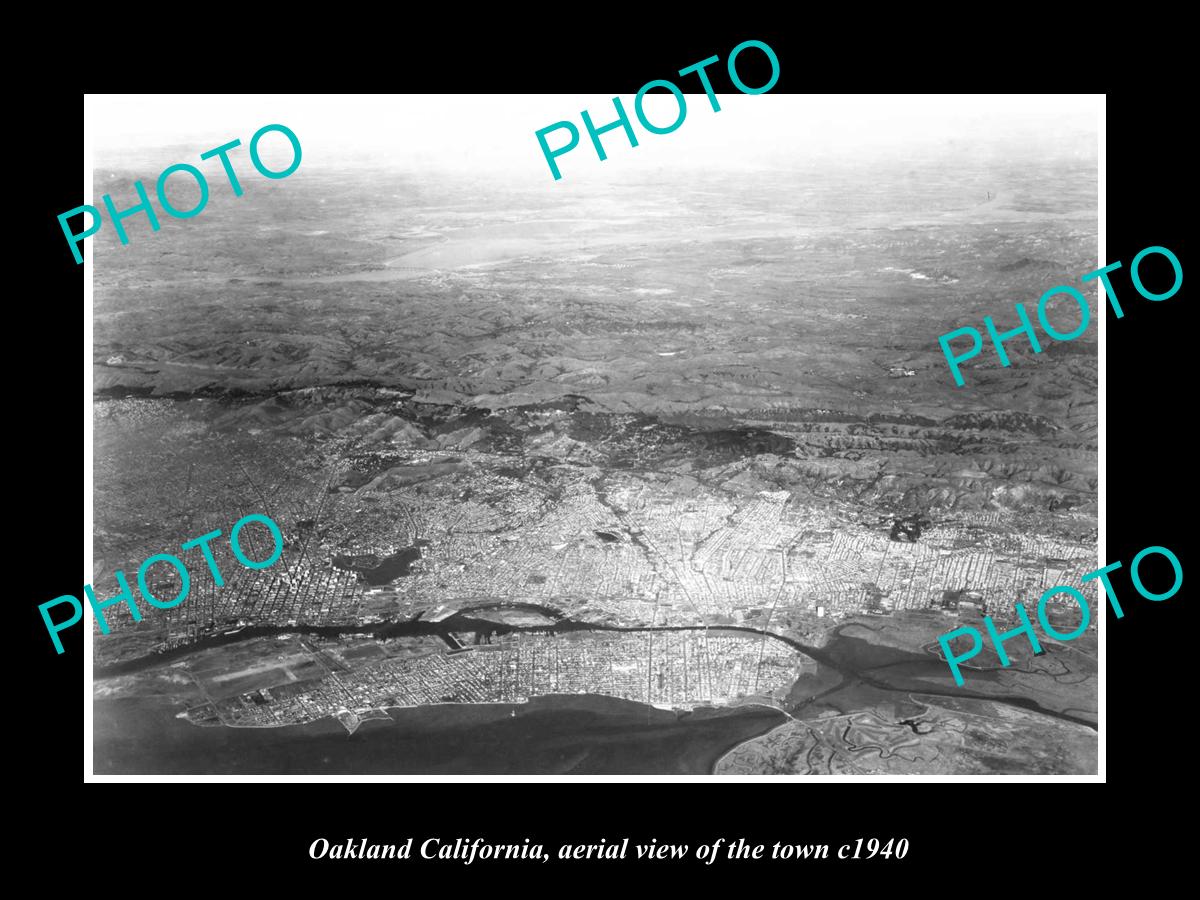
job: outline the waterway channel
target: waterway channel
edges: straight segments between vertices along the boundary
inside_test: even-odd
[[[434,622],[420,618],[365,624],[329,625],[252,625],[233,632],[209,636],[187,645],[94,669],[96,679],[132,674],[161,666],[203,650],[257,638],[289,634],[300,634],[334,638],[350,635],[368,635],[380,639],[426,635],[448,638],[452,634],[474,633],[478,639],[506,633],[561,633],[581,631],[653,632],[658,631],[690,631],[739,632],[782,642],[813,660],[837,680],[825,679],[827,685],[818,696],[794,697],[783,708],[791,715],[801,714],[808,705],[821,697],[858,684],[882,691],[987,701],[1016,707],[1096,729],[1096,722],[1046,707],[1029,697],[975,692],[960,688],[948,689],[935,678],[944,680],[946,669],[944,661],[924,653],[911,653],[897,663],[895,648],[885,648],[842,634],[847,625],[835,627],[830,641],[822,648],[811,647],[792,638],[746,626],[615,626],[573,621],[556,610],[533,604],[481,604]],[[535,625],[513,625],[474,616],[470,613],[499,608],[541,613],[548,621]],[[997,671],[981,670],[971,676],[979,681],[994,678]]]

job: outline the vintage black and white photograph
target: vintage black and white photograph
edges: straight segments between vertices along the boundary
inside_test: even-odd
[[[1100,268],[1100,96],[746,94],[714,74],[715,96],[677,76],[683,94],[609,95],[88,95],[85,129],[95,211],[69,219],[63,253],[82,257],[91,289],[91,590],[79,627],[89,631],[91,770],[96,776],[768,776],[905,778],[1098,774],[1098,625],[1108,603],[1091,573],[1098,569],[1098,351],[1106,301],[1089,274]],[[1091,319],[1068,292],[1038,302],[1059,284],[1086,296]]]

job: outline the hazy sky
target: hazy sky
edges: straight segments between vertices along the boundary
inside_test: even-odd
[[[620,128],[602,136],[610,161],[600,164],[582,124],[579,111],[587,109],[598,127],[616,119],[611,95],[87,95],[85,107],[85,135],[100,164],[117,164],[127,155],[142,159],[156,147],[173,147],[161,163],[194,162],[178,145],[190,145],[199,153],[239,137],[244,145],[263,124],[282,123],[296,132],[304,151],[303,166],[312,168],[370,162],[406,169],[464,170],[552,180],[534,132],[560,120],[572,120],[581,133],[578,147],[557,159],[565,179],[600,175],[617,164],[633,172],[668,166],[763,167],[836,157],[921,155],[962,146],[1012,148],[1024,154],[1094,156],[1103,95],[945,96],[737,94],[717,94],[722,111],[714,113],[705,94],[687,94],[687,117],[677,131],[661,136],[645,131],[635,117],[632,95],[620,95],[640,142],[633,150]],[[646,114],[655,124],[668,125],[677,115],[676,99],[662,91],[647,96]],[[285,138],[273,134],[263,142],[264,159],[288,161]],[[569,138],[565,130],[548,136],[552,149]],[[279,155],[269,146],[278,141]]]

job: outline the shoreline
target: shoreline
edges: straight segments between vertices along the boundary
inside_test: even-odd
[[[786,713],[760,704],[704,708],[678,713],[601,695],[552,695],[521,704],[445,704],[391,709],[387,719],[368,719],[351,735],[331,716],[300,725],[266,728],[201,728],[176,718],[177,705],[159,698],[129,698],[94,701],[94,774],[216,775],[321,774],[372,775],[711,775],[717,760],[733,748],[775,729]]]

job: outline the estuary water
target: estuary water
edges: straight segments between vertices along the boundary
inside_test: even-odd
[[[333,718],[302,725],[268,728],[198,727],[176,717],[178,706],[151,699],[98,700],[94,705],[94,772],[102,774],[708,774],[726,751],[785,722],[784,713],[767,707],[702,708],[684,714],[605,696],[544,696],[523,704],[449,704],[388,710],[390,718],[364,721],[352,735]]]
[[[388,718],[364,720],[352,735],[333,717],[302,725],[262,728],[197,726],[175,716],[181,707],[158,698],[105,699],[94,701],[94,771],[99,774],[706,774],[728,750],[785,722],[785,711],[762,705],[702,707],[687,712],[661,709],[637,702],[596,695],[553,695],[534,698],[527,703],[447,704],[387,709]],[[817,674],[797,681],[787,705],[792,716],[813,716],[833,704],[820,698],[841,692],[851,707],[862,690],[905,697],[911,694],[982,700],[1013,706],[1095,728],[1094,720],[1046,708],[1028,697],[946,688],[946,664],[932,655],[878,646],[835,629],[826,647],[813,648],[786,637],[736,625],[708,630],[750,633],[783,642],[818,662]],[[435,623],[419,619],[362,626],[258,626],[206,638],[192,645],[95,669],[98,679],[154,668],[209,647],[275,634],[295,632],[328,636],[366,632],[380,638],[461,632],[702,630],[701,626],[612,628],[571,621],[552,609],[524,605],[541,611],[553,624],[517,626],[471,616],[484,608],[463,611]],[[972,672],[976,684],[994,682],[1000,671]]]

